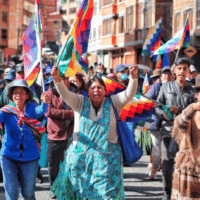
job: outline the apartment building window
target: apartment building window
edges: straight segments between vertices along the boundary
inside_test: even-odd
[[[94,5],[94,15],[98,14],[97,13],[97,2],[95,0]]]
[[[127,31],[132,31],[133,29],[133,20],[134,22],[133,17],[133,6],[129,6],[131,7],[126,8],[126,27]]]
[[[152,0],[148,0],[147,2],[146,0],[146,4],[145,19],[145,27],[151,27],[152,25],[152,15],[153,17],[152,12]]]
[[[185,24],[185,22],[188,15],[189,15],[189,25],[191,30],[193,27],[193,22],[192,24],[193,20],[193,9],[187,9],[189,10],[185,10],[184,13],[184,20],[183,24],[184,22],[183,27]]]
[[[179,12],[180,13],[176,13],[174,19],[174,32],[177,33],[181,28],[182,27],[180,23],[181,17],[181,13]]]
[[[111,4],[112,4],[112,0],[104,0],[104,6]]]
[[[104,20],[103,23],[103,35],[105,36],[113,34],[112,33],[112,18],[110,19]]]
[[[54,23],[55,26],[58,26],[59,25],[59,21],[57,20],[55,20]]]
[[[96,38],[96,28],[94,28],[93,31],[93,39],[95,42]]]
[[[2,39],[7,39],[7,30],[6,29],[2,29]]]
[[[138,8],[139,6],[138,11],[138,29],[142,29],[143,27],[143,19],[142,21],[143,17],[143,12],[144,4],[143,3],[139,3],[139,4]]]
[[[2,22],[7,22],[8,18],[7,20],[7,12],[3,11],[2,14]]]
[[[90,31],[89,38],[90,43],[92,40],[92,31]]]
[[[101,5],[102,1],[100,0],[99,1],[99,12],[101,9]]]
[[[98,29],[98,39],[100,39],[101,35],[101,26],[99,26]]]
[[[8,0],[3,0],[3,5],[8,5]]]
[[[76,13],[76,8],[70,8],[69,13],[72,14]]]
[[[200,0],[197,0],[197,6],[196,11],[197,9],[196,13],[197,11],[196,16],[196,24],[197,28],[200,28]]]
[[[119,33],[124,33],[124,16],[120,16],[122,17],[119,17]]]
[[[64,10],[60,10],[60,14],[62,14],[66,15],[67,14],[67,10],[66,9]]]

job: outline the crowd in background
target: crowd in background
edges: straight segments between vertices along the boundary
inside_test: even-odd
[[[200,139],[198,135],[200,127],[198,126],[199,119],[200,104],[195,102],[200,101],[199,94],[200,96],[200,78],[196,69],[187,58],[179,58],[172,67],[166,66],[161,69],[150,70],[146,71],[141,69],[138,70],[137,83],[137,91],[141,93],[145,74],[148,72],[150,88],[146,95],[157,102],[152,119],[153,121],[149,128],[149,133],[151,137],[151,147],[149,166],[148,165],[150,181],[155,179],[158,171],[162,170],[164,196],[162,200],[179,199],[200,199],[199,168],[200,164],[198,156],[200,151],[198,143]],[[46,167],[48,162],[49,179],[50,185],[53,186],[60,169],[60,164],[64,161],[66,152],[69,145],[68,142],[74,133],[75,119],[74,109],[69,106],[63,98],[58,86],[55,85],[55,77],[52,77],[52,71],[54,63],[54,58],[43,58],[43,62],[42,60],[45,91],[42,88],[41,83],[38,79],[33,84],[27,94],[32,95],[31,102],[43,105],[41,98],[44,91],[48,98],[43,101],[48,102],[48,110],[41,110],[41,115],[37,119],[45,124],[46,133],[42,136],[46,139],[46,148],[45,152],[40,151],[40,156],[44,158],[44,154],[48,154],[48,159],[40,167]],[[64,85],[71,93],[88,97],[88,82],[94,78],[98,77],[102,74],[127,86],[131,77],[129,69],[131,65],[121,64],[117,65],[115,69],[108,72],[102,63],[94,66],[90,66],[87,77],[80,73],[76,73],[75,77],[60,77]],[[0,108],[13,103],[13,98],[9,96],[10,87],[15,89],[19,87],[29,88],[24,82],[23,84],[16,82],[24,79],[24,64],[22,60],[11,59],[0,66]],[[7,199],[14,200],[14,196],[18,195],[19,191],[15,190],[9,191],[6,180],[13,181],[5,172],[5,165],[2,165],[6,193]],[[161,105],[168,105],[170,111],[173,115],[172,119],[168,119]],[[169,149],[173,138],[178,148],[174,155],[169,153]],[[39,167],[37,170],[37,181],[42,184],[43,180]],[[4,138],[8,130],[4,126],[1,130],[1,138]],[[32,197],[26,197],[26,191],[21,195],[26,199],[35,199],[32,191]],[[2,144],[2,149],[8,148],[5,138]],[[56,199],[57,195],[50,193],[52,199]],[[18,159],[16,155],[16,160],[20,162],[25,160]],[[15,157],[8,157],[15,161]],[[19,150],[24,152],[24,147]],[[19,180],[21,181],[19,173],[18,171]],[[1,154],[6,158],[6,154]],[[13,95],[13,89],[10,95]],[[39,158],[32,158],[38,160]],[[14,88],[13,84],[16,84]]]

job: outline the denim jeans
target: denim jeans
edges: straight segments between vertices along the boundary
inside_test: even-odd
[[[21,193],[24,200],[35,200],[35,196],[34,192],[35,192],[36,179],[39,165],[38,164],[38,160],[26,162],[16,161],[11,159],[7,157],[2,156],[1,159],[1,164],[3,175],[5,192],[7,200],[18,200],[19,194],[19,186],[21,186]]]

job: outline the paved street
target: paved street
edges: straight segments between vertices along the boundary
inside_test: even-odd
[[[147,168],[149,157],[147,156],[143,156],[140,160],[132,166],[130,167],[124,167],[124,175],[125,195],[127,200],[157,200],[161,200],[162,194],[161,172],[158,173],[156,180],[152,181],[148,181],[148,172],[149,172]],[[48,173],[46,168],[41,170],[44,176],[44,183],[42,184],[37,184],[36,191],[36,200],[49,200],[49,192]],[[5,197],[2,183],[0,183],[0,200],[6,200]]]

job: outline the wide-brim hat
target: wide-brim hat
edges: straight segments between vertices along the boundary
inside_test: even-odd
[[[153,75],[149,77],[151,78],[151,79],[156,77],[160,77],[161,75],[161,69],[156,69],[153,71]]]
[[[25,80],[21,79],[19,80],[15,80],[8,85],[8,87],[6,91],[6,94],[9,99],[12,100],[12,96],[13,88],[17,87],[21,87],[26,88],[30,95],[29,99],[27,100],[29,101],[33,99],[33,92],[28,86],[28,84]]]

